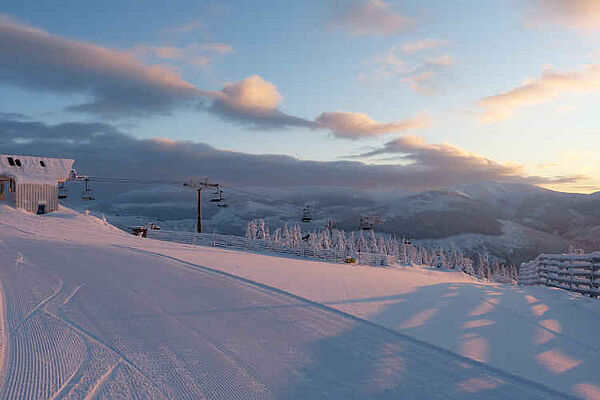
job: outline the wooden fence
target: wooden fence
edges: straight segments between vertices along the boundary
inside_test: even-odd
[[[600,251],[587,254],[541,254],[533,261],[521,265],[519,272],[519,284],[539,284],[563,289],[595,297],[600,296]]]
[[[258,239],[248,239],[244,237],[218,234],[188,232],[184,231],[153,230],[148,230],[146,237],[167,241],[204,246],[228,248],[260,253],[268,253],[303,258],[314,259],[334,263],[342,263],[347,261],[348,256],[345,251],[340,251],[332,249],[312,249],[305,245],[296,247],[286,246],[281,243]],[[357,264],[377,266],[388,266],[397,263],[396,257],[378,254],[361,252],[356,254],[354,258]]]
[[[536,285],[540,284],[540,281],[538,273],[538,267],[536,261],[530,261],[532,262],[522,263],[519,269],[518,280],[519,285]]]

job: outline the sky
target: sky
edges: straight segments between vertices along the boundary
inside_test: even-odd
[[[0,6],[0,152],[26,152],[87,159],[86,167],[93,168],[92,160],[108,162],[127,148],[128,160],[120,169],[154,163],[153,173],[163,176],[176,176],[174,160],[185,160],[185,168],[200,176],[210,169],[211,176],[226,175],[232,184],[296,185],[323,184],[369,188],[403,188],[416,190],[489,180],[529,183],[560,191],[589,193],[600,190],[600,159],[597,155],[599,119],[594,117],[600,98],[600,2],[593,0],[392,0],[178,1],[28,2],[4,0]]]

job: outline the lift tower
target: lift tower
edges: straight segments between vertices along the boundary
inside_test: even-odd
[[[193,179],[183,184],[184,187],[197,190],[197,232],[202,234],[202,190],[210,188],[220,191],[220,184],[216,183],[211,183],[207,177],[202,181]]]

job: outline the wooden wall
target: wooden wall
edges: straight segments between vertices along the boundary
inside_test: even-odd
[[[49,184],[17,184],[16,197],[15,196],[17,208],[21,208],[31,212],[37,212],[39,204],[45,204],[47,213],[58,209],[58,186]]]

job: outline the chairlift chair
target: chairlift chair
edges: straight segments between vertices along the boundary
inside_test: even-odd
[[[210,199],[211,202],[216,203],[217,208],[218,207],[225,208],[228,206],[223,195],[224,191],[219,188],[213,194],[214,197]]]
[[[214,191],[213,197],[209,200],[212,202],[220,203],[224,201],[223,195],[223,191],[219,189],[215,192]]]
[[[371,219],[367,217],[361,217],[360,220],[359,230],[372,230],[374,229],[374,225]]]
[[[58,188],[58,198],[61,199],[66,199],[68,196],[68,192],[63,182],[60,182]]]
[[[312,213],[309,205],[306,205],[303,209],[301,221],[307,223],[312,221]]]
[[[85,177],[84,182],[84,189],[82,193],[82,200],[86,201],[90,201],[90,202],[95,200],[92,193],[93,192],[91,188],[90,190],[88,186],[89,179]]]
[[[228,207],[228,205],[223,196],[223,192],[224,191],[220,190],[220,201],[216,203],[217,207],[224,208]]]
[[[376,224],[379,224],[383,221],[376,216],[361,216],[360,219],[359,229],[362,230],[374,230]]]

